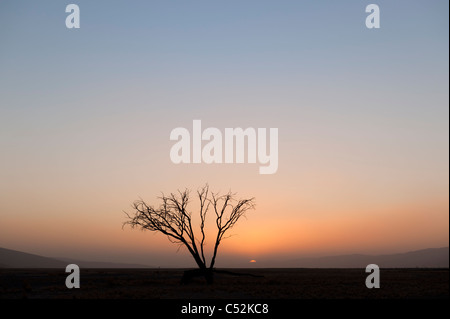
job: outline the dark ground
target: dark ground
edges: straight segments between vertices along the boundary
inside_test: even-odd
[[[381,269],[381,289],[368,289],[365,285],[366,276],[365,269],[232,269],[233,272],[248,273],[265,277],[237,276],[216,273],[214,285],[208,286],[203,278],[197,278],[187,285],[179,285],[184,270],[178,269],[80,269],[81,289],[69,289],[64,285],[67,274],[64,269],[0,269],[0,299],[42,298],[46,299],[65,298],[74,298],[101,299],[105,298],[126,299],[130,298],[161,299],[301,299],[360,298],[426,298],[449,298],[449,269]]]

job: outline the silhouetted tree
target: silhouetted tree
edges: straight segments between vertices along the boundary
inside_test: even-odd
[[[192,214],[187,208],[190,198],[190,191],[187,189],[183,191],[178,191],[177,194],[172,193],[167,196],[163,194],[159,198],[161,202],[160,206],[156,208],[147,204],[142,200],[135,201],[132,206],[134,211],[131,215],[125,212],[128,218],[124,225],[129,225],[133,228],[138,228],[162,233],[167,236],[170,241],[180,245],[186,247],[194,259],[199,268],[198,270],[187,272],[186,271],[182,281],[188,282],[191,277],[200,275],[205,277],[208,283],[212,283],[215,262],[220,244],[224,238],[225,233],[232,228],[245,213],[250,209],[254,209],[254,198],[246,199],[235,199],[235,194],[229,192],[225,195],[221,195],[217,193],[210,192],[208,184],[197,191],[197,197],[199,201],[199,209],[200,235],[194,233]],[[211,210],[214,214],[215,222],[217,229],[214,246],[209,266],[205,257],[205,223],[207,215]]]

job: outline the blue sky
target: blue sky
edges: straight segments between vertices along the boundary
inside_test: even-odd
[[[55,1],[1,1],[0,6],[0,145],[2,152],[0,212],[11,225],[21,225],[24,217],[51,219],[58,215],[62,224],[89,218],[98,219],[119,212],[108,225],[108,235],[123,218],[120,214],[138,195],[153,198],[162,190],[170,190],[213,180],[223,189],[234,188],[264,198],[273,193],[273,202],[260,204],[262,220],[268,223],[273,219],[268,212],[274,204],[300,192],[305,206],[302,212],[287,209],[285,217],[299,223],[321,199],[343,212],[355,198],[359,209],[378,200],[383,208],[410,205],[419,197],[425,203],[439,203],[436,224],[448,220],[448,148],[449,22],[447,1],[376,1],[381,11],[381,29],[365,28],[365,6],[373,2],[356,1],[74,1],[81,9],[81,29],[65,28],[65,6],[71,2]],[[201,119],[206,127],[279,127],[280,137],[279,171],[275,176],[259,177],[255,166],[174,166],[169,159],[169,132],[176,127],[191,127],[193,119]],[[38,249],[55,253],[67,251],[58,232],[47,238],[44,245],[33,245],[0,228],[0,239],[11,248]],[[424,234],[423,247],[448,241],[448,226],[437,240],[429,240]],[[347,180],[337,191],[333,183],[316,184],[322,179],[336,178]],[[399,250],[421,246],[405,239],[395,247]],[[61,216],[55,200],[75,208]],[[317,218],[336,214],[324,206]],[[70,252],[85,244],[71,240]],[[34,206],[27,201],[17,206],[22,197],[36,202]]]

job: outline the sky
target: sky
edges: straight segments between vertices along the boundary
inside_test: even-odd
[[[153,266],[182,267],[195,265],[185,249],[179,251],[162,235],[121,228],[134,201],[140,198],[156,206],[158,195],[186,188],[195,190],[208,182],[212,190],[224,193],[231,190],[243,198],[255,197],[257,208],[240,221],[220,248],[217,266],[263,266],[265,261],[289,259],[301,256],[355,253],[393,253],[449,245],[449,7],[448,1],[375,1],[380,9],[380,29],[365,28],[367,1],[178,1],[5,1],[0,3],[0,247],[49,256],[89,260],[140,263]],[[192,131],[193,120],[202,120],[202,128],[278,128],[278,172],[261,176],[257,164],[173,164],[169,155],[174,142],[168,139],[173,128],[182,127]],[[67,29],[65,6],[75,2],[80,8],[80,29]]]

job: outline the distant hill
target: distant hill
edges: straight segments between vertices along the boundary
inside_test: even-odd
[[[3,248],[0,248],[0,265],[4,268],[62,268],[68,265],[66,264],[68,263],[55,259],[41,256],[7,249]]]
[[[382,268],[449,268],[449,247],[444,248],[434,248],[415,251],[404,253],[385,255],[367,255],[359,254],[347,255],[331,256],[315,258],[301,258],[282,262],[282,267],[305,268],[364,268],[369,264],[376,264]]]
[[[360,254],[331,256],[315,258],[300,258],[289,260],[282,260],[278,261],[268,260],[258,262],[258,267],[302,268],[364,268],[369,264],[376,264],[382,268],[449,268],[449,247],[420,250],[404,253],[385,255],[366,255]],[[0,268],[65,268],[68,264],[73,263],[83,268],[152,268],[152,266],[134,264],[107,262],[101,262],[83,261],[65,258],[51,258],[3,248],[0,248]]]
[[[76,264],[80,267],[85,268],[156,268],[152,266],[151,266],[136,264],[121,263],[109,262],[98,262],[86,261],[76,260],[65,258],[59,258],[60,260],[65,261],[66,265],[70,263]]]
[[[62,258],[51,258],[3,248],[0,248],[0,268],[64,268],[69,264],[73,263],[83,268],[150,268],[150,266],[123,263],[101,262],[93,262]]]

